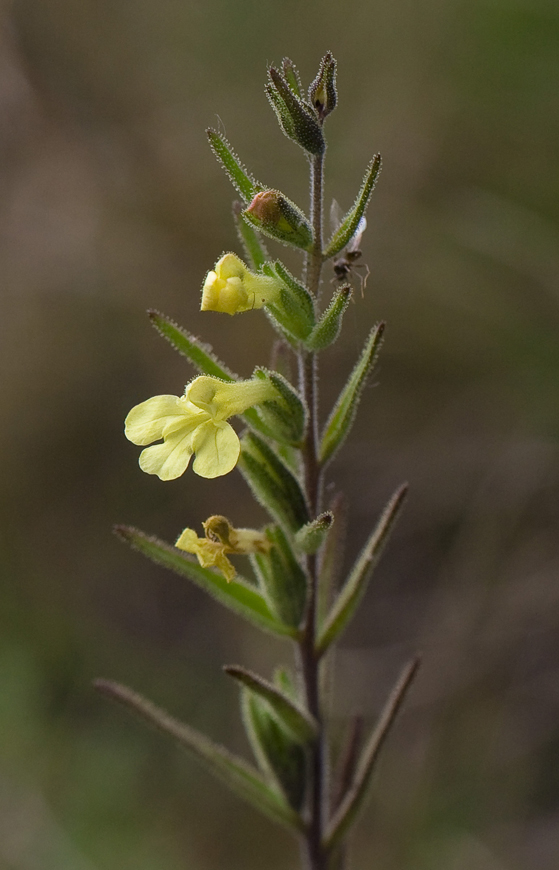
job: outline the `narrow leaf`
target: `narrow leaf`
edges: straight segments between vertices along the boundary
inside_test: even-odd
[[[260,676],[240,666],[230,665],[223,667],[226,673],[269,703],[271,708],[280,720],[292,734],[296,738],[302,742],[308,742],[316,736],[318,726],[316,720],[302,708],[291,700],[278,688]]]
[[[317,645],[317,652],[322,653],[337,639],[346,627],[354,613],[366,590],[372,571],[378,560],[390,533],[403,505],[408,487],[405,483],[396,491],[383,512],[378,523],[356,561],[346,582],[333,605],[320,634]]]
[[[158,331],[180,354],[188,359],[200,373],[228,381],[233,381],[238,379],[213,353],[211,347],[192,335],[169,318],[155,310],[149,310],[148,315],[153,325]]]
[[[334,233],[328,244],[324,253],[324,259],[331,258],[340,252],[349,242],[357,230],[360,220],[364,216],[381,168],[381,158],[378,153],[369,164],[361,187],[352,208],[347,212],[340,225]]]
[[[330,415],[325,427],[320,446],[320,460],[323,464],[329,460],[341,445],[347,436],[353,423],[361,394],[367,378],[373,367],[381,345],[385,325],[381,322],[371,331],[360,357],[338,399]]]
[[[279,524],[294,533],[309,520],[305,498],[297,479],[272,449],[256,433],[248,432],[243,437],[241,443],[241,455],[237,466],[249,485],[255,497]]]
[[[421,658],[415,657],[404,668],[381,714],[377,725],[363,751],[351,786],[334,815],[328,828],[325,840],[325,849],[330,850],[339,843],[355,820],[366,796],[373,771],[381,749],[401,706],[405,696],[417,673]]]
[[[155,562],[190,580],[222,604],[246,619],[262,630],[281,636],[295,636],[295,632],[275,619],[261,594],[253,587],[239,577],[229,582],[221,575],[203,567],[175,548],[155,537],[148,536],[137,529],[125,526],[117,526],[114,531],[120,538]]]
[[[226,138],[211,128],[206,131],[209,139],[210,145],[216,157],[225,170],[235,188],[246,203],[249,203],[258,192],[266,189],[251,176],[242,164],[230,145]]]
[[[96,689],[106,696],[119,702],[141,716],[159,730],[169,735],[200,761],[232,790],[273,820],[295,831],[301,830],[303,826],[300,816],[290,808],[281,795],[270,788],[255,768],[205,736],[171,716],[148,700],[127,687],[112,681],[100,679],[94,683]]]
[[[348,307],[352,293],[352,289],[350,285],[346,284],[339,288],[334,295],[330,304],[320,318],[312,332],[305,341],[305,346],[312,351],[316,351],[324,349],[333,343],[337,339],[341,329],[343,315]]]

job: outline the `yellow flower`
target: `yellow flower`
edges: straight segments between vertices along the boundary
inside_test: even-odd
[[[271,547],[271,543],[263,533],[250,529],[235,529],[224,516],[214,515],[202,524],[205,531],[205,538],[198,538],[195,531],[189,528],[184,529],[176,542],[176,547],[197,556],[199,562],[202,567],[217,567],[229,583],[234,577],[237,571],[225,554],[232,554],[267,553]]]
[[[202,292],[201,310],[211,310],[227,313],[231,315],[256,308],[262,308],[264,304],[274,301],[282,287],[281,283],[273,278],[260,274],[251,272],[239,257],[232,253],[226,253],[217,263],[214,270],[210,271],[206,277]]]
[[[207,376],[201,376],[191,382],[181,397],[169,395],[155,396],[134,407],[125,420],[125,436],[134,443],[142,446],[163,438],[163,443],[153,445],[142,451],[139,460],[140,468],[147,473],[156,475],[162,480],[175,479],[184,473],[194,453],[193,471],[202,477],[212,478],[227,474],[235,467],[240,451],[239,438],[227,420],[231,416],[242,413],[252,406],[277,397],[276,391],[269,381],[254,378],[246,381],[226,382]]]

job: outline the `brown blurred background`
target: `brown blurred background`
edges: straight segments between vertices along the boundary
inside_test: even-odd
[[[223,250],[238,248],[229,213],[233,192],[206,145],[204,127],[219,124],[255,175],[306,205],[306,162],[279,131],[263,94],[266,64],[290,55],[309,81],[326,48],[338,58],[340,107],[329,121],[327,196],[349,207],[371,153],[382,152],[385,166],[373,200],[362,248],[371,273],[365,294],[347,313],[344,339],[325,357],[321,380],[326,413],[374,319],[388,320],[387,339],[375,381],[365,395],[350,445],[331,467],[330,481],[350,496],[349,554],[360,547],[385,500],[404,478],[412,484],[410,501],[365,602],[339,651],[335,730],[347,712],[361,710],[371,722],[403,662],[418,647],[424,652],[424,668],[386,752],[352,851],[355,870],[555,870],[559,862],[559,345],[557,113],[559,12],[554,0],[399,0],[281,3],[251,0],[21,0],[0,5],[0,137],[1,401],[0,870],[292,870],[299,859],[289,837],[231,796],[167,741],[93,694],[89,681],[102,674],[128,683],[237,751],[248,752],[239,719],[237,691],[220,672],[222,662],[239,662],[266,674],[290,649],[259,635],[189,586],[123,547],[111,534],[112,522],[128,522],[172,541],[181,529],[219,511],[241,526],[263,521],[238,474],[207,482],[191,474],[165,484],[138,471],[136,449],[120,433],[130,406],[156,393],[179,393],[193,371],[152,330],[143,311],[155,306],[203,337],[244,377],[267,358],[271,332],[258,312],[233,319],[197,312],[202,277]]]

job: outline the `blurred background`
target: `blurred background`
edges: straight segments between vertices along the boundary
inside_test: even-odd
[[[90,680],[101,675],[125,682],[241,754],[249,753],[238,714],[237,690],[221,673],[222,662],[239,662],[268,676],[275,662],[291,657],[289,647],[261,636],[182,581],[129,551],[110,534],[113,522],[130,523],[169,540],[217,511],[243,527],[264,520],[238,474],[207,482],[190,473],[169,484],[139,472],[136,449],[122,436],[122,422],[131,406],[156,393],[179,393],[193,372],[151,328],[144,309],[158,308],[210,342],[217,353],[244,377],[267,359],[271,333],[261,313],[237,318],[198,313],[201,280],[223,250],[239,249],[229,212],[233,191],[207,146],[204,127],[219,126],[257,177],[306,206],[308,187],[305,159],[280,132],[263,93],[266,64],[290,55],[309,82],[325,49],[339,59],[339,108],[329,121],[327,200],[350,206],[370,155],[379,150],[385,160],[361,247],[372,274],[346,315],[345,338],[324,357],[321,384],[326,415],[373,321],[386,318],[389,330],[377,373],[364,397],[350,445],[330,467],[329,482],[349,496],[349,561],[397,484],[408,479],[412,495],[364,603],[337,656],[338,690],[332,713],[335,734],[348,712],[361,711],[371,724],[406,657],[421,648],[425,662],[378,770],[374,794],[355,835],[352,867],[382,870],[555,870],[559,861],[559,344],[557,114],[559,11],[553,0],[407,0],[275,2],[264,0],[21,0],[0,4],[0,268],[2,276],[1,365],[0,852],[0,870],[292,870],[299,862],[290,837],[238,801],[166,740],[92,692]]]

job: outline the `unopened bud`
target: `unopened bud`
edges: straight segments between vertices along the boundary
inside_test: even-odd
[[[337,103],[336,78],[336,62],[331,53],[329,51],[323,58],[317,75],[309,89],[309,100],[316,112],[318,117],[321,122],[333,111]]]
[[[312,247],[312,230],[303,212],[293,203],[277,190],[267,190],[257,194],[243,214],[250,223],[267,235],[278,240],[304,250],[309,251]]]

